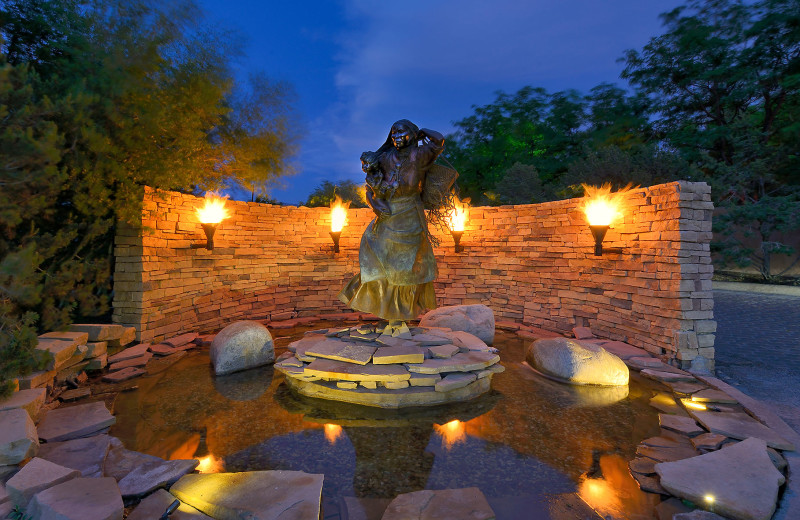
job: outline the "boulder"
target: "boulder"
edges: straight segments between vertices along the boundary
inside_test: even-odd
[[[481,304],[468,305],[444,306],[430,311],[420,318],[420,327],[441,327],[448,328],[454,331],[463,331],[475,335],[489,345],[493,343],[495,332],[495,320],[493,312],[489,307]]]
[[[58,465],[43,459],[36,457],[29,462],[7,482],[6,487],[10,498],[15,505],[24,508],[35,494],[43,490],[81,476],[80,471]]]
[[[22,408],[9,409],[11,410],[0,411],[0,448],[0,465],[12,465],[17,464],[30,457],[36,455],[39,447],[39,440],[35,426],[27,411]]]
[[[111,478],[75,478],[40,492],[33,497],[26,508],[26,513],[35,519],[60,520],[122,520],[124,509],[122,498],[115,480]]]
[[[238,321],[229,325],[217,334],[211,345],[210,352],[210,357],[216,375],[223,375],[263,365],[273,363],[275,358],[273,341],[271,335],[265,326],[255,321]]]
[[[531,366],[545,374],[572,384],[580,384],[614,386],[628,385],[629,375],[628,368],[621,359],[596,345],[582,344],[566,338],[538,339],[530,345],[526,351],[526,360]]]

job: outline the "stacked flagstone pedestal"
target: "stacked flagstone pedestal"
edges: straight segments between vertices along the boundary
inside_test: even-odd
[[[504,371],[497,351],[469,333],[442,328],[427,328],[415,327],[393,335],[383,334],[381,326],[362,325],[354,327],[307,332],[303,339],[290,344],[289,351],[278,358],[275,367],[286,376],[287,385],[302,395],[383,408],[394,408],[435,405],[472,399],[490,390],[491,375]]]

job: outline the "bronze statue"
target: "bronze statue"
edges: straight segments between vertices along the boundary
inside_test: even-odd
[[[386,140],[376,152],[366,152],[361,156],[362,168],[366,174],[367,201],[377,216],[363,233],[359,253],[360,273],[353,277],[338,295],[340,299],[353,309],[371,313],[389,321],[392,332],[402,330],[405,321],[416,318],[426,310],[436,308],[436,303],[433,282],[436,277],[436,265],[424,209],[434,209],[433,214],[447,200],[455,178],[455,171],[433,164],[444,148],[444,138],[439,132],[420,128],[404,119],[394,123]],[[422,203],[424,199],[434,205],[430,208]]]

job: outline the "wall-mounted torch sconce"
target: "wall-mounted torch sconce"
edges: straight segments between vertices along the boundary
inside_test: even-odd
[[[628,190],[627,188],[612,194],[610,183],[599,188],[583,185],[585,192],[583,209],[586,215],[595,244],[594,251],[594,256],[600,256],[604,253],[622,253],[623,249],[618,247],[612,248],[604,248],[602,244],[605,236],[613,221],[622,215],[619,210],[621,200],[620,195]]]
[[[339,241],[342,230],[347,220],[347,209],[350,203],[351,202],[343,203],[338,194],[330,206],[331,210],[331,228],[330,235],[334,244],[334,254],[340,252]]]
[[[196,208],[196,212],[206,236],[206,244],[191,244],[192,249],[205,248],[209,250],[214,250],[214,243],[213,239],[216,229],[223,220],[229,217],[228,211],[225,208],[225,198],[221,197],[215,192],[206,192],[205,197],[205,202],[203,208]]]
[[[461,202],[456,199],[454,207],[451,211],[447,219],[449,228],[454,241],[454,249],[456,253],[463,252],[464,248],[460,243],[465,227],[465,223],[467,219],[468,207],[467,202]]]

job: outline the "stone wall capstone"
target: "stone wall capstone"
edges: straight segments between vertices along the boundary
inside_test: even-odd
[[[436,286],[438,305],[486,304],[498,318],[564,333],[576,326],[589,326],[598,336],[625,341],[684,368],[694,363],[713,367],[715,322],[713,318],[712,267],[710,253],[712,206],[708,184],[680,181],[629,191],[624,198],[623,218],[606,233],[605,247],[623,247],[623,253],[593,256],[593,241],[578,198],[523,206],[471,207],[462,242],[466,250],[455,254],[452,239],[446,232],[434,230],[442,245],[434,248],[439,271]],[[153,342],[187,331],[215,331],[236,320],[276,320],[348,311],[335,296],[357,269],[360,236],[373,216],[371,209],[351,209],[341,237],[340,253],[333,254],[329,208],[292,207],[235,201],[226,202],[231,216],[217,228],[214,251],[190,248],[206,241],[194,209],[204,200],[190,195],[144,188],[141,226],[119,225],[115,243],[114,323],[137,327],[139,341]]]

